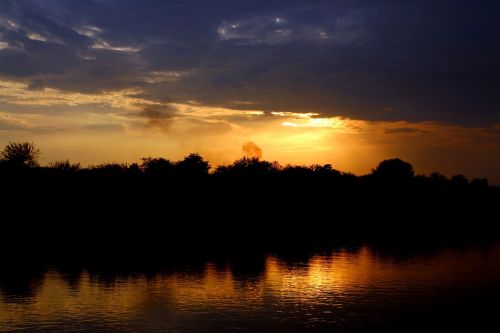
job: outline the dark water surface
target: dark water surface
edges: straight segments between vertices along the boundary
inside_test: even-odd
[[[500,243],[490,246],[471,246],[456,248],[445,248],[423,253],[404,255],[377,251],[369,246],[336,249],[328,252],[290,258],[270,254],[258,260],[214,261],[149,272],[109,271],[87,269],[69,270],[51,269],[27,276],[22,273],[2,272],[0,284],[0,332],[268,332],[339,332],[436,329],[447,330],[459,328],[477,331],[498,331],[500,324]]]

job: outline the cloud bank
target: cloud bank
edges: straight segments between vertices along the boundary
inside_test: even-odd
[[[499,75],[500,35],[499,5],[495,2],[455,0],[433,1],[316,1],[294,0],[251,3],[247,1],[141,1],[50,1],[4,0],[0,5],[0,75],[10,80],[21,81],[31,86],[94,94],[123,89],[140,89],[150,100],[183,102],[194,101],[208,106],[242,108],[235,101],[249,102],[265,111],[316,112],[324,115],[376,120],[438,121],[452,123],[482,125],[500,123]]]
[[[46,161],[69,158],[89,164],[113,160],[130,161],[152,154],[178,159],[188,152],[199,151],[215,164],[229,162],[242,156],[242,144],[256,142],[269,159],[295,163],[332,163],[339,168],[359,173],[365,172],[382,159],[398,156],[415,162],[418,171],[464,172],[474,176],[487,176],[500,182],[500,131],[500,43],[500,4],[494,1],[444,0],[373,1],[353,0],[272,0],[268,1],[218,0],[153,1],[117,0],[2,0],[0,4],[0,145],[12,139],[36,141],[45,152]]]

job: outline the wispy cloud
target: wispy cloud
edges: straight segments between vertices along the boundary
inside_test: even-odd
[[[79,35],[86,36],[94,42],[91,46],[92,49],[101,50],[105,50],[121,52],[128,52],[133,53],[138,52],[142,49],[139,47],[120,45],[115,45],[103,39],[102,34],[104,34],[105,30],[96,26],[89,25],[85,25],[74,29]]]
[[[104,32],[104,30],[98,27],[89,25],[85,25],[78,28],[75,28],[74,30],[81,35],[85,36],[92,39],[99,37],[97,36]]]
[[[120,46],[112,45],[109,43],[103,40],[97,40],[92,46],[93,49],[102,50],[107,50],[121,52],[130,52],[132,53],[139,52],[141,48],[129,46]]]
[[[141,110],[144,105],[156,105],[161,104],[156,102],[135,96],[142,92],[135,89],[130,89],[115,91],[109,91],[105,93],[99,94],[73,93],[50,88],[36,90],[30,89],[29,84],[12,81],[0,81],[0,101],[7,104],[20,105],[36,107],[46,107],[62,105],[67,106],[90,105],[100,105],[118,109],[133,110]]]
[[[321,24],[310,22],[306,23],[276,15],[277,16],[244,18],[240,20],[225,21],[218,27],[217,32],[221,41],[234,41],[242,43],[276,45],[284,44],[296,41],[320,43],[331,43],[335,42],[350,43],[358,41],[366,34],[362,26],[361,22],[356,20],[351,17],[340,18]]]
[[[146,74],[140,79],[147,83],[151,84],[155,84],[176,81],[184,77],[196,74],[196,70],[182,70],[178,71],[153,71]]]

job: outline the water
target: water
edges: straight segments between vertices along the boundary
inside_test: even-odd
[[[289,259],[271,255],[250,262],[222,261],[188,265],[154,271],[64,270],[51,269],[32,274],[17,274],[15,279],[3,276],[0,283],[0,332],[312,332],[391,330],[419,330],[423,328],[468,328],[477,331],[498,328],[500,285],[500,244],[488,247],[451,248],[403,256],[376,252],[368,246],[352,249],[335,249],[330,252]]]

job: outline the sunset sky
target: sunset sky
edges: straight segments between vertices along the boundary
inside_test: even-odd
[[[176,160],[191,152],[199,152],[214,165],[231,162],[246,153],[242,148],[250,142],[261,149],[264,159],[297,164],[330,163],[337,169],[361,174],[366,173],[383,159],[399,157],[412,163],[418,173],[442,172],[449,176],[459,173],[472,177],[488,177],[493,183],[500,184],[500,2],[485,0],[273,0],[261,1],[219,0],[0,0],[0,147],[12,140],[34,141],[42,151],[42,164],[67,158],[85,165],[112,161],[133,163],[146,156],[162,156]]]

